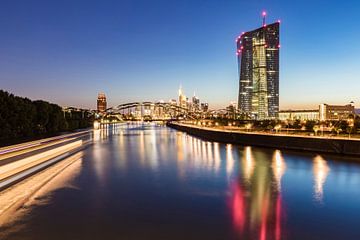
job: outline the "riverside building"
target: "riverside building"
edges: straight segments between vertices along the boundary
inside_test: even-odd
[[[345,120],[349,119],[350,115],[354,115],[355,113],[355,108],[352,104],[342,105],[334,105],[324,104],[320,104],[319,109],[320,121],[333,120]]]

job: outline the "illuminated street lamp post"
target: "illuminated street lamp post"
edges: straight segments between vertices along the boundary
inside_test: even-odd
[[[289,123],[287,119],[285,122],[285,123],[287,126],[287,135],[289,132]]]
[[[315,131],[315,136],[317,136],[317,132],[319,131],[319,125],[318,127],[317,125],[313,127],[314,133]]]
[[[321,136],[324,136],[324,125],[321,125],[320,128],[321,132]]]
[[[353,128],[354,124],[354,119],[350,118],[348,119],[349,127],[349,138],[351,138],[351,132]]]
[[[249,123],[245,125],[245,128],[248,130],[246,131],[250,131],[251,127],[252,129],[252,125],[253,124]]]
[[[274,128],[276,131],[277,134],[280,129],[281,129],[281,125],[279,124],[274,127]]]

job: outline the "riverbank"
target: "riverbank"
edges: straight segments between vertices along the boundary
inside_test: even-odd
[[[169,122],[167,125],[172,128],[179,130],[198,137],[211,141],[244,145],[285,149],[294,150],[319,152],[323,153],[340,154],[345,155],[360,156],[360,139],[329,138],[310,136],[287,135],[273,134],[246,132],[226,130],[219,129],[208,127],[203,127],[179,123]]]

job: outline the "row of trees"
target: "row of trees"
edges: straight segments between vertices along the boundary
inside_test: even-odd
[[[8,140],[27,138],[39,136],[50,135],[65,131],[91,126],[91,117],[87,114],[80,116],[68,116],[65,114],[60,106],[42,100],[32,101],[30,99],[19,97],[2,90],[0,90],[0,144]]]
[[[266,120],[258,121],[254,120],[250,121],[246,120],[233,120],[225,118],[209,119],[213,121],[219,126],[235,126],[244,127],[250,124],[252,129],[261,130],[274,130],[277,126],[281,126],[282,129],[289,129],[297,131],[301,131],[314,132],[317,128],[319,132],[322,129],[327,132],[330,132],[334,134],[345,133],[352,133],[352,134],[360,132],[360,116],[349,115],[349,120],[333,121],[326,121],[322,122],[313,120],[303,121],[298,120],[290,121],[270,120]]]

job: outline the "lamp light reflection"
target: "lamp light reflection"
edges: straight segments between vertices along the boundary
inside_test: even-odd
[[[275,179],[277,184],[277,188],[280,193],[281,191],[281,179],[285,172],[286,168],[286,164],[279,150],[274,151],[274,155],[272,161],[272,166]]]
[[[245,181],[249,182],[252,175],[254,171],[255,163],[252,155],[252,151],[250,146],[246,146],[245,149],[243,158],[243,162],[244,176]]]
[[[326,161],[319,155],[314,158],[313,164],[314,184],[314,197],[316,201],[321,202],[322,202],[323,198],[323,187],[326,181],[326,179],[330,170],[330,169]]]

